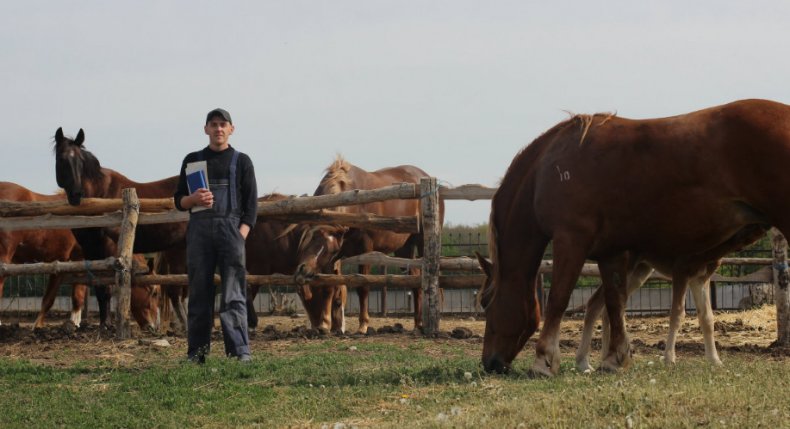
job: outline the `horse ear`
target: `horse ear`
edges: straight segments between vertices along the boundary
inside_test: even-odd
[[[480,254],[479,252],[475,251],[475,254],[481,267],[483,271],[487,277],[491,277],[492,269],[493,267],[491,262]]]
[[[84,138],[85,138],[83,129],[81,128],[78,133],[76,139],[74,140],[74,144],[80,146],[82,146],[84,142]]]
[[[55,140],[57,144],[59,144],[63,142],[64,138],[62,127],[59,127],[56,132],[55,136]]]

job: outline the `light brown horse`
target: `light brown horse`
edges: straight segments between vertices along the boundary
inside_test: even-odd
[[[297,252],[299,241],[307,226],[295,226],[284,222],[273,220],[267,220],[265,216],[258,216],[256,224],[247,238],[245,245],[247,270],[249,274],[258,275],[283,274],[290,275],[294,273],[298,264],[297,257]],[[249,285],[247,295],[247,308],[248,326],[252,329],[258,326],[258,318],[253,303],[259,291],[260,286],[254,285]],[[271,194],[258,198],[258,202],[268,202],[284,200],[287,196],[279,194]],[[316,311],[309,311],[313,315]]]
[[[327,273],[335,269],[334,264],[339,258],[354,256],[373,251],[385,253],[395,252],[395,256],[411,258],[415,257],[415,245],[420,258],[423,250],[423,234],[396,233],[388,231],[347,228],[324,225],[311,228],[303,235],[299,250],[299,265],[296,276],[297,283],[304,284],[305,279],[320,272]],[[398,183],[419,183],[420,178],[429,177],[427,173],[417,167],[406,165],[369,172],[353,165],[339,156],[327,169],[314,195],[327,195],[355,189],[370,190]],[[300,296],[315,328],[341,330],[344,323],[331,322],[335,325],[330,327],[330,300],[340,295],[338,288],[310,288],[298,288]],[[418,200],[392,200],[381,202],[339,208],[347,213],[371,213],[386,216],[420,216],[420,205]],[[356,288],[360,304],[359,325],[358,332],[364,334],[368,332],[369,322],[368,303],[369,287]],[[415,288],[413,292],[415,329],[420,330],[422,326],[422,288]],[[370,266],[360,266],[360,274],[370,273]],[[443,222],[444,204],[440,201],[440,223]],[[413,275],[419,272],[415,269],[411,269]]]
[[[25,263],[82,260],[82,253],[71,231],[66,229],[40,229],[36,230],[0,231],[0,263]],[[155,311],[158,290],[158,286],[135,286],[132,291],[131,312],[141,328],[156,327],[159,312]],[[62,194],[50,195],[38,194],[14,183],[0,181],[0,199],[14,201],[56,201],[66,199]],[[54,303],[63,274],[55,274],[49,276],[40,311],[34,325],[35,329],[44,327],[46,314]],[[83,284],[72,284],[72,303],[71,320],[75,326],[80,327],[82,310],[87,292],[87,286]],[[0,276],[0,298],[3,289],[5,278]]]
[[[124,188],[135,188],[139,198],[172,198],[178,182],[178,175],[157,181],[142,183],[133,181],[112,169],[102,168],[97,158],[84,147],[85,134],[82,128],[74,140],[65,136],[59,127],[55,136],[56,179],[58,184],[64,191],[70,204],[79,205],[82,197],[91,198],[120,198]],[[136,230],[134,253],[156,252],[179,246],[184,247],[187,222],[170,223],[147,225],[139,225]],[[105,258],[112,255],[107,246],[108,238],[116,243],[118,236],[118,228],[86,228],[72,230],[86,258],[92,260]],[[181,304],[181,297],[184,293],[181,286],[168,286],[164,289],[175,309]]]
[[[79,249],[71,231],[64,229],[38,229],[36,230],[0,231],[0,262],[9,263],[68,261],[79,255]],[[19,185],[9,182],[0,182],[0,199],[14,201],[54,201],[66,199],[63,195],[47,195],[35,193]],[[42,306],[34,326],[38,328],[43,327],[45,315],[53,305],[58,289],[62,275],[50,275],[42,302]],[[88,288],[82,284],[75,284],[72,288],[72,303],[71,320],[78,327],[81,322],[81,311]],[[5,277],[0,277],[0,298],[1,300]]]
[[[790,203],[778,197],[776,190],[787,188],[786,165],[790,158],[790,106],[765,100],[745,100],[665,119],[631,120],[610,115],[576,116],[551,128],[515,157],[492,201],[490,225],[492,269],[490,286],[484,292],[486,323],[482,361],[486,370],[505,372],[540,322],[540,310],[536,298],[536,278],[542,255],[549,241],[553,239],[554,273],[545,318],[536,347],[536,359],[532,369],[539,374],[556,374],[559,369],[558,325],[586,258],[598,260],[612,333],[604,362],[614,368],[627,365],[629,348],[622,318],[629,259],[668,262],[677,286],[679,276],[691,277],[688,268],[715,264],[723,249],[745,241],[754,231],[775,225],[784,235],[790,233]]]

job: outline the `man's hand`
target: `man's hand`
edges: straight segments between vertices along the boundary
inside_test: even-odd
[[[200,188],[191,194],[191,195],[183,197],[181,201],[181,206],[185,209],[189,209],[197,206],[212,207],[213,203],[213,193],[209,190],[204,188]]]
[[[250,226],[244,223],[240,223],[242,224],[239,227],[239,231],[243,238],[246,240],[248,235],[250,231]]]

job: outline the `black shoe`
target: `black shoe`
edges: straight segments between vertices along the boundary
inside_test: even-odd
[[[238,357],[238,361],[241,363],[246,364],[250,364],[252,361],[251,355],[247,354],[243,354]]]
[[[187,363],[198,364],[200,365],[205,364],[206,360],[205,355],[200,354],[202,355],[198,355],[188,356],[186,360]]]

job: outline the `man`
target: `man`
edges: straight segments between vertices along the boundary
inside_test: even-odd
[[[182,162],[178,187],[174,196],[175,206],[180,210],[191,210],[187,236],[187,258],[189,285],[188,318],[188,361],[204,363],[210,349],[210,338],[213,326],[213,316],[215,289],[213,278],[217,266],[221,279],[222,293],[219,313],[226,355],[247,362],[251,361],[246,310],[246,274],[244,242],[251,228],[255,225],[257,210],[257,188],[253,166],[249,157],[229,146],[229,139],[235,129],[229,113],[225,110],[217,108],[208,113],[204,130],[209,138],[209,145],[200,151],[188,154]],[[189,190],[186,174],[187,165],[199,161],[206,161],[208,188]]]

